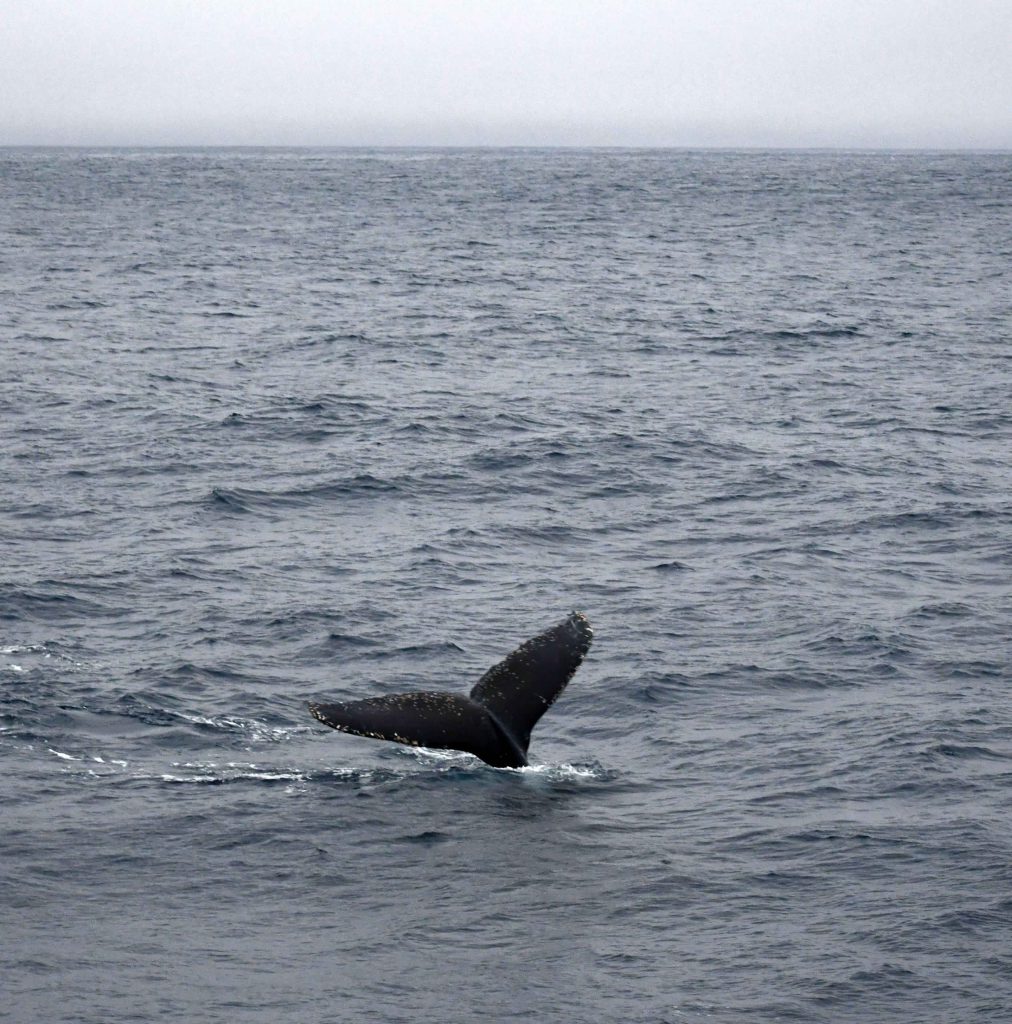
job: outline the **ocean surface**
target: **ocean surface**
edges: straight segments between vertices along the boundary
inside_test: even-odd
[[[496,1022],[672,1024],[1006,1022],[1012,1010],[1012,154],[466,150],[2,150],[0,162],[0,1020],[18,1022]],[[468,690],[488,666],[576,608],[596,629],[589,657],[534,733],[529,770],[496,770],[463,753],[431,752],[339,734],[311,719],[305,703],[426,689]]]

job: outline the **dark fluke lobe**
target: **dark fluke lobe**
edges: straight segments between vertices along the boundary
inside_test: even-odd
[[[344,732],[416,746],[465,751],[496,767],[526,767],[526,754],[534,725],[559,696],[589,650],[593,634],[587,617],[574,611],[567,619],[526,642],[485,673],[467,696],[438,692],[417,692],[391,695],[345,703],[308,704],[313,715],[324,724]]]

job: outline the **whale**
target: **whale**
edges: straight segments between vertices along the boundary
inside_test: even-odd
[[[322,723],[344,733],[419,747],[464,751],[497,768],[526,768],[532,728],[563,691],[590,648],[594,633],[586,616],[574,610],[565,620],[526,641],[482,676],[467,695],[438,691],[397,693],[347,702],[327,703],[308,702],[311,714]]]

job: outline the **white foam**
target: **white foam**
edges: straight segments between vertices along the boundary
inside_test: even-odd
[[[183,774],[173,775],[163,774],[159,777],[164,781],[199,783],[229,782],[249,779],[257,781],[305,781],[307,776],[304,772],[293,768],[284,768],[274,769],[252,763],[240,762],[228,762],[221,764],[214,762],[172,762],[171,767],[175,769],[189,770],[192,774]]]
[[[62,759],[72,761],[78,761],[83,759],[75,757],[66,753],[58,751],[52,748],[47,748],[49,752]]]
[[[48,659],[53,657],[52,652],[48,650],[45,644],[11,644],[0,647],[0,655],[39,655]],[[56,654],[59,658],[77,667],[82,667],[82,663],[65,654]],[[11,663],[8,667],[13,671],[19,672],[24,671],[22,666]]]
[[[412,747],[407,747],[403,749],[397,748],[399,753],[407,754],[417,760],[446,764],[473,765],[478,763],[474,756],[459,751],[435,749],[422,747],[418,748]]]
[[[206,716],[176,711],[175,715],[194,724],[209,726],[216,729],[245,732],[254,742],[280,742],[296,734],[314,731],[310,726],[291,726],[287,727],[271,726],[257,720],[226,715],[216,716]]]
[[[519,769],[520,773],[542,776],[553,780],[572,779],[597,779],[602,777],[601,772],[592,768],[576,766],[569,764],[544,764],[542,765],[532,765]]]
[[[301,782],[306,780],[306,774],[296,771],[274,771],[261,768],[255,765],[241,766],[232,764],[227,771],[212,771],[201,774],[179,775],[164,773],[157,776],[138,776],[138,778],[157,778],[165,782],[184,784],[211,784],[240,781],[278,781]],[[200,767],[195,765],[185,765],[179,767]]]
[[[567,780],[593,780],[607,777],[605,772],[599,767],[581,766],[564,763],[531,765],[519,768],[492,768],[473,756],[459,751],[407,747],[398,748],[398,752],[411,757],[418,761],[432,765],[450,767],[454,766],[506,772],[514,772],[524,775],[531,775],[556,781]]]

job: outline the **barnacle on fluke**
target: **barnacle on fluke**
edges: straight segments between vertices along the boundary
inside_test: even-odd
[[[344,732],[416,746],[467,751],[494,767],[526,767],[526,755],[534,725],[559,696],[589,650],[593,633],[586,616],[574,611],[567,619],[526,642],[483,675],[468,696],[426,691],[391,695],[345,703],[308,704],[313,715],[324,724]]]

